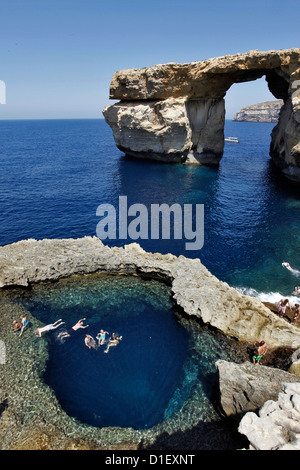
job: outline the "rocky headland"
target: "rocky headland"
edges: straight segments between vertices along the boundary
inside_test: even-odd
[[[300,181],[300,94],[299,90],[300,68],[300,49],[289,50],[253,51],[246,53],[220,57],[184,64],[171,63],[136,69],[118,71],[113,75],[110,87],[110,98],[121,101],[103,109],[104,118],[112,129],[116,144],[121,151],[130,156],[168,162],[193,163],[215,165],[219,163],[224,151],[225,94],[233,83],[249,81],[265,76],[268,88],[276,99],[280,99],[284,102],[277,125],[273,131],[270,149],[270,154],[275,164],[291,179]]]
[[[269,101],[248,106],[244,107],[233,116],[233,121],[246,122],[269,122],[273,123],[278,122],[279,116],[280,111],[283,104],[283,100],[279,100],[275,101]]]
[[[243,295],[211,274],[198,259],[190,259],[169,254],[147,253],[136,243],[121,248],[105,246],[97,237],[85,237],[81,239],[49,240],[27,240],[0,247],[0,338],[6,349],[6,361],[0,361],[0,407],[2,412],[0,435],[1,449],[110,449],[135,449],[150,448],[169,449],[172,441],[172,448],[180,448],[183,437],[196,441],[199,437],[197,430],[208,432],[207,424],[197,422],[197,404],[193,403],[193,431],[191,435],[188,430],[178,429],[175,418],[146,431],[116,428],[94,428],[77,422],[62,410],[52,390],[44,384],[42,378],[47,363],[47,342],[44,338],[34,343],[26,332],[18,344],[22,351],[16,348],[16,338],[10,331],[11,320],[24,309],[16,306],[9,298],[9,290],[13,287],[30,288],[32,284],[77,276],[106,273],[141,276],[160,280],[169,284],[175,305],[188,317],[195,317],[204,325],[233,339],[244,349],[260,337],[268,343],[270,354],[282,356],[283,348],[288,351],[286,368],[282,371],[274,361],[270,361],[271,367],[255,365],[248,359],[244,365],[220,362],[216,364],[220,378],[220,404],[225,415],[241,419],[243,415],[256,412],[267,401],[280,399],[283,383],[298,384],[300,380],[297,367],[298,355],[293,365],[288,356],[300,349],[300,329],[279,317],[255,298]],[[241,427],[240,434],[246,436],[254,449],[261,428],[251,416],[246,427]],[[295,423],[294,434],[282,432],[280,443],[271,444],[271,448],[277,448],[285,443],[294,446],[298,427]],[[297,408],[300,394],[297,386],[293,391],[293,407]],[[217,421],[209,430],[215,435],[219,425]],[[193,442],[194,449],[201,448],[202,442]],[[247,356],[246,351],[236,362],[243,362]],[[34,327],[39,322],[33,317],[29,317]]]

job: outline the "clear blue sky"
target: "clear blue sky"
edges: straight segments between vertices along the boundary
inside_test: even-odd
[[[246,52],[252,49],[264,50],[300,47],[300,0],[271,1],[253,0],[247,2],[240,0],[207,1],[197,0],[153,0],[146,2],[142,0],[0,0],[0,79],[6,83],[6,105],[0,105],[0,119],[47,118],[101,118],[104,106],[112,103],[108,98],[110,81],[114,71],[129,68],[139,68],[167,62],[188,62],[240,52]],[[247,84],[234,85],[226,95],[227,118],[244,105],[273,99],[267,88],[265,81],[261,79]]]

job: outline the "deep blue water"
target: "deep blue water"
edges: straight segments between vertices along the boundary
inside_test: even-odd
[[[35,120],[29,121],[0,121],[1,146],[0,151],[0,228],[0,245],[27,238],[63,238],[96,235],[96,226],[100,219],[95,213],[99,204],[112,203],[117,209],[119,195],[128,196],[128,204],[141,203],[149,207],[153,203],[205,204],[205,236],[204,247],[199,251],[185,251],[186,240],[137,240],[146,250],[183,254],[189,257],[199,257],[213,274],[237,287],[254,289],[259,292],[289,295],[297,283],[293,275],[281,266],[282,261],[288,261],[293,267],[300,268],[300,201],[299,188],[283,178],[272,166],[269,155],[270,134],[274,124],[256,123],[226,122],[225,135],[239,136],[240,144],[226,143],[224,155],[219,168],[195,167],[133,160],[123,156],[115,146],[111,131],[104,120]],[[105,243],[120,245],[125,241],[109,241]]]
[[[143,281],[136,277],[118,276],[89,276],[79,279],[62,281],[57,284],[40,285],[28,292],[21,300],[34,316],[46,324],[54,322],[61,318],[65,323],[55,330],[45,335],[49,342],[49,359],[44,379],[54,390],[64,409],[71,415],[86,423],[100,427],[110,426],[133,427],[137,429],[148,428],[164,420],[165,411],[175,392],[183,380],[183,366],[188,356],[189,333],[178,322],[174,314],[169,289],[163,284],[153,281]],[[97,341],[96,337],[101,329],[108,332],[107,339],[114,333],[123,338],[118,345],[110,348],[105,354],[108,342],[95,349],[88,349],[84,344],[85,335],[89,334]],[[80,329],[68,337],[62,336],[81,318],[87,319],[82,324],[88,328]],[[180,404],[172,410],[178,411]]]
[[[119,195],[128,196],[128,205],[139,202],[150,209],[151,204],[205,204],[204,247],[198,251],[186,251],[185,240],[137,240],[145,250],[199,258],[215,276],[244,291],[268,300],[291,295],[294,286],[300,282],[298,278],[281,266],[282,261],[288,261],[294,267],[300,270],[300,201],[299,188],[284,178],[272,165],[269,155],[270,134],[274,124],[226,122],[225,135],[239,137],[240,144],[226,143],[224,155],[218,168],[163,164],[126,158],[116,147],[110,129],[103,120],[43,120],[39,121],[0,121],[1,146],[0,151],[0,244],[4,245],[26,238],[73,238],[96,234],[97,222],[96,210],[100,204],[109,203],[117,208]],[[111,333],[116,330],[125,337],[115,349],[106,354],[99,350],[90,352],[83,344],[83,334],[79,332],[74,341],[52,346],[46,378],[70,414],[92,424],[130,426],[138,428],[148,427],[164,419],[165,408],[177,410],[177,401],[169,397],[180,395],[180,383],[196,383],[198,379],[182,379],[181,372],[187,358],[187,333],[176,321],[165,295],[134,284],[124,290],[128,295],[121,305],[121,286],[111,284],[103,297],[91,296],[86,304],[76,291],[68,305],[67,289],[56,304],[57,292],[30,299],[29,310],[45,323],[53,322],[59,317],[66,318],[69,325],[86,315],[90,324],[89,333],[95,335],[102,326]],[[209,368],[221,355],[210,357],[203,369]],[[124,241],[114,240],[105,242],[112,245],[123,245]],[[145,407],[145,396],[154,407]],[[164,370],[169,370],[166,384]],[[186,377],[192,376],[194,372],[188,371]],[[131,406],[125,399],[131,396]],[[160,328],[155,328],[159,320]]]

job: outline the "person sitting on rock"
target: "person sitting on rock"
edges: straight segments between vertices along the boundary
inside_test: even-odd
[[[22,326],[22,324],[15,320],[13,320],[12,325],[13,323],[12,330],[14,332],[21,330]]]

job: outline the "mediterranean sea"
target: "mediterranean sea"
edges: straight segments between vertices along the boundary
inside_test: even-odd
[[[140,203],[150,208],[150,204],[204,204],[204,247],[197,251],[185,251],[185,240],[136,240],[143,248],[149,251],[196,257],[218,278],[245,292],[260,296],[264,300],[276,300],[283,296],[290,297],[294,287],[299,281],[293,274],[282,267],[282,261],[288,261],[293,268],[300,269],[300,199],[299,188],[285,178],[273,166],[269,156],[270,134],[274,124],[226,121],[225,136],[238,136],[239,144],[225,142],[224,155],[218,168],[168,164],[128,159],[115,146],[111,130],[104,120],[32,120],[0,121],[1,146],[0,151],[0,246],[29,238],[75,238],[87,235],[96,236],[96,228],[99,221],[96,212],[98,205],[107,203],[118,207],[118,196],[127,196],[128,204]],[[109,240],[104,242],[112,245],[121,245],[135,240]]]
[[[204,246],[198,251],[186,250],[186,239],[135,240],[147,251],[197,257],[218,278],[245,293],[257,296],[266,301],[275,301],[284,296],[295,302],[292,292],[299,281],[296,274],[282,267],[283,260],[300,271],[300,203],[299,188],[273,167],[269,154],[270,136],[274,124],[226,121],[225,136],[238,136],[239,143],[226,142],[224,155],[218,167],[169,164],[137,160],[126,157],[117,149],[110,129],[104,120],[38,120],[0,121],[1,146],[0,151],[0,246],[30,238],[79,238],[85,236],[95,236],[99,217],[96,212],[99,204],[110,204],[117,208],[120,196],[127,196],[128,205],[139,203],[150,209],[151,204],[204,204]],[[18,301],[40,321],[46,324],[64,318],[66,331],[81,318],[85,318],[90,329],[77,332],[71,340],[61,342],[61,330],[49,336],[49,358],[43,380],[53,389],[66,413],[85,423],[99,427],[116,426],[146,429],[178,416],[178,422],[194,426],[192,407],[197,406],[197,419],[212,422],[218,417],[211,401],[218,376],[214,365],[217,359],[230,360],[235,353],[225,339],[201,328],[194,319],[184,319],[175,312],[169,288],[161,283],[122,276],[95,277],[65,280],[58,283],[41,285],[15,294]],[[86,331],[95,337],[101,328],[120,334],[124,339],[106,355],[103,347],[90,351],[83,345]],[[121,246],[134,240],[105,240],[106,244]]]

